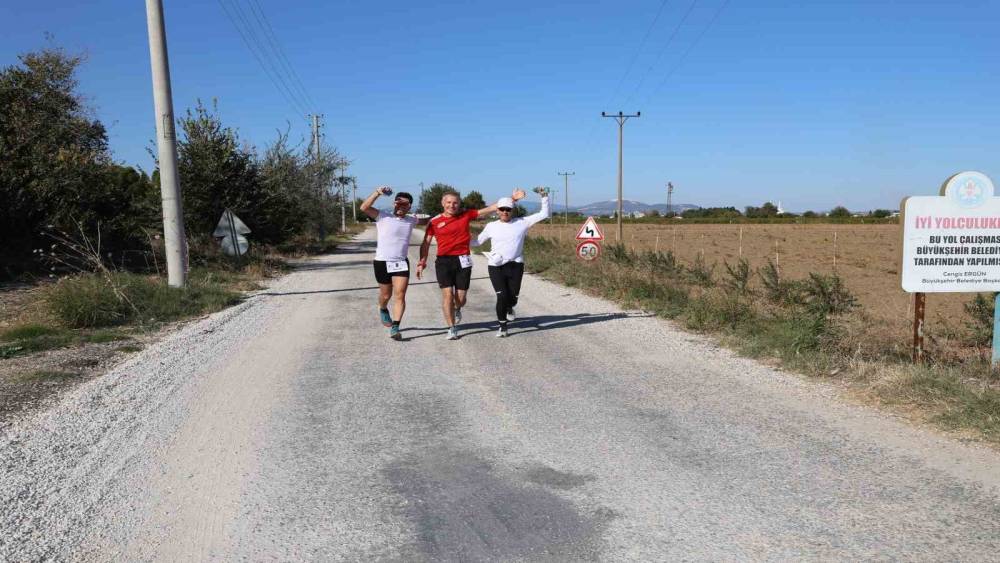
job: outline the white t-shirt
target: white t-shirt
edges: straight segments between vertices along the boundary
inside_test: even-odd
[[[486,254],[489,266],[499,266],[511,261],[523,263],[523,246],[528,229],[535,224],[549,217],[550,213],[548,196],[542,198],[542,204],[539,212],[525,217],[515,218],[508,222],[504,222],[499,220],[488,223],[473,242],[472,247],[481,245],[491,239],[491,252]]]
[[[414,226],[420,221],[415,217],[408,215],[400,217],[380,209],[376,222],[377,236],[377,244],[375,256],[375,260],[382,261],[400,261],[407,259],[411,234]]]

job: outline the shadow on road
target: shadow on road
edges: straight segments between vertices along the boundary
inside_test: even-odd
[[[567,328],[591,324],[624,318],[644,318],[653,317],[653,313],[636,313],[618,312],[614,313],[591,314],[587,313],[562,315],[547,315],[535,317],[528,317],[509,323],[509,337],[515,337],[521,334],[547,330]],[[492,333],[497,329],[498,323],[494,320],[483,322],[459,324],[459,332],[460,338],[482,333]],[[434,331],[410,337],[404,337],[404,341],[427,337],[440,336],[447,333],[447,329],[443,327],[406,327],[402,329],[403,334],[413,331]]]
[[[377,286],[372,286],[368,287],[357,287],[336,289],[294,292],[263,292],[255,295],[258,296],[288,296],[331,293],[376,290],[380,288]],[[437,285],[437,280],[428,280],[430,281],[411,282],[408,284],[410,287],[415,286],[432,284]],[[489,279],[488,276],[482,276],[478,277],[472,277],[471,280],[482,280]]]

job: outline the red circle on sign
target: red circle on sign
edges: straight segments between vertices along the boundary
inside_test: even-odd
[[[576,248],[576,254],[578,258],[588,261],[592,261],[599,257],[601,251],[601,247],[599,243],[595,241],[587,240],[589,241],[584,241],[578,244]]]

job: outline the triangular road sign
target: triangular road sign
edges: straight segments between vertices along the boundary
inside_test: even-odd
[[[594,218],[589,216],[576,235],[576,240],[604,240],[604,235]]]

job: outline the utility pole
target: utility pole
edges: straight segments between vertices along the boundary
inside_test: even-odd
[[[176,140],[166,37],[162,8],[162,0],[146,0],[148,37],[149,41],[158,154],[165,247],[169,287],[182,288],[186,285],[187,270],[187,246],[184,226],[181,193],[178,181]]]
[[[667,182],[667,214],[668,216],[673,212],[672,205],[672,199],[674,188],[671,182]]]
[[[340,197],[341,217],[342,221],[341,228],[341,232],[346,232],[346,207],[345,209],[346,201],[346,181],[345,174],[347,166],[346,160],[342,169],[340,185]]]
[[[558,175],[564,176],[564,191],[565,199],[564,220],[565,224],[568,224],[568,177],[575,174],[575,172],[559,172]]]
[[[555,198],[555,194],[559,191],[555,188],[549,188],[548,194],[546,194],[550,196],[550,202],[554,202]],[[551,213],[549,219],[549,223],[550,225],[554,224],[554,213]],[[553,207],[554,210],[554,203],[552,203]]]
[[[640,118],[641,112],[637,112],[635,115],[627,114],[620,111],[616,114],[609,114],[602,112],[602,117],[614,117],[619,126],[618,149],[618,196],[617,219],[617,235],[616,242],[620,243],[623,239],[623,228],[622,224],[623,204],[622,196],[623,188],[622,182],[623,176],[623,127],[625,122],[632,117]]]
[[[354,223],[357,224],[357,213],[356,180],[352,178],[352,206]]]
[[[420,198],[418,204],[418,212],[423,213],[422,207],[424,195],[424,182],[419,182],[420,190]]]
[[[316,166],[316,173],[317,195],[319,199],[319,237],[322,242],[326,237],[324,216],[325,202],[324,188],[321,184],[321,177],[319,168],[321,159],[320,136],[320,120],[322,115],[313,115],[312,116],[312,127],[314,155],[314,162]]]

